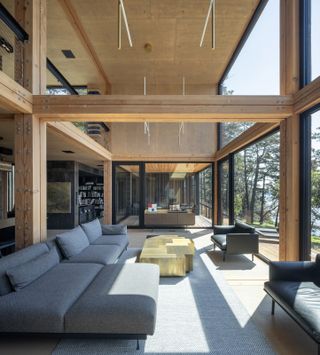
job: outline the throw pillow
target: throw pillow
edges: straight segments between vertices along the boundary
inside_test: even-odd
[[[128,226],[119,224],[115,225],[111,225],[103,224],[101,225],[102,229],[102,234],[105,235],[127,235],[127,227]]]
[[[81,225],[82,228],[86,234],[88,239],[90,243],[92,243],[98,238],[102,235],[102,230],[101,225],[98,219],[96,219],[92,221]]]
[[[31,283],[36,280],[59,263],[59,256],[55,248],[53,248],[47,253],[43,254],[36,258],[30,261],[15,267],[9,268],[6,272],[12,286],[15,291],[19,291]]]
[[[70,231],[57,235],[56,239],[59,246],[64,256],[69,259],[73,256],[78,254],[87,247],[89,246],[89,241],[86,235],[83,230],[79,225]]]

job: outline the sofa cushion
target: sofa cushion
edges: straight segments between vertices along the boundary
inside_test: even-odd
[[[126,235],[102,235],[91,244],[96,245],[117,245],[124,249],[126,248],[129,242],[128,241],[128,236]]]
[[[96,219],[92,221],[84,224],[81,224],[81,226],[86,234],[90,244],[92,243],[98,238],[102,235],[102,230],[101,225],[98,219]]]
[[[43,254],[32,260],[12,268],[7,269],[6,273],[14,290],[18,291],[22,289],[37,279],[59,263],[59,256],[55,248],[53,248],[47,253]]]
[[[0,298],[0,332],[19,332],[60,333],[64,332],[64,317],[66,312],[76,301],[94,279],[101,269],[102,265],[92,264],[70,264],[60,263],[46,273],[46,274],[18,292],[13,292]]]
[[[70,258],[78,254],[82,251],[88,246],[89,246],[89,241],[86,235],[83,230],[80,226],[76,227],[70,231],[62,233],[57,235],[56,239],[59,246],[60,247],[63,254],[66,258]]]
[[[80,253],[66,260],[63,262],[80,263],[96,263],[104,265],[111,264],[115,263],[121,254],[123,249],[117,245],[90,245]]]
[[[119,224],[115,225],[102,224],[101,226],[103,235],[126,235],[127,233],[127,227],[128,226]]]
[[[104,267],[97,277],[83,294],[72,307],[68,311],[65,318],[66,332],[85,333],[135,334],[154,334],[156,315],[158,294],[159,274],[159,266],[151,264],[116,264]]]
[[[226,248],[226,235],[224,234],[215,234],[211,236],[211,240],[217,243],[220,249],[221,248],[223,250],[227,249]]]
[[[232,233],[253,233],[255,232],[255,228],[247,224],[240,221],[236,221],[235,224],[235,231]]]
[[[13,291],[8,277],[6,273],[7,269],[12,268],[19,265],[27,262],[49,251],[48,246],[44,243],[39,243],[26,248],[0,259],[0,295],[2,296],[7,294]]]
[[[290,309],[293,309],[295,314],[294,316],[303,327],[311,329],[314,336],[320,341],[320,305],[318,300],[320,299],[320,286],[312,282],[275,281],[271,281],[264,284],[267,290],[276,300],[281,302],[291,314]]]

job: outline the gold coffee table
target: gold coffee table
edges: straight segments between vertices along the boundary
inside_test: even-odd
[[[160,269],[160,276],[185,276],[187,272],[193,271],[193,266],[194,244],[192,240],[176,235],[160,235],[146,239],[139,260],[142,263],[150,263],[159,265]]]

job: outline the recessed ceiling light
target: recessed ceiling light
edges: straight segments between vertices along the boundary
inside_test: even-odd
[[[71,59],[75,58],[75,56],[73,52],[69,49],[67,49],[69,50],[65,49],[63,50],[62,51],[62,52],[66,58]]]
[[[67,154],[73,154],[76,153],[70,150],[63,150],[61,151]]]

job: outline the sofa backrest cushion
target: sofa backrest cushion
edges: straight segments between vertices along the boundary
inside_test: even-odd
[[[90,243],[92,243],[102,235],[102,230],[100,222],[98,219],[96,219],[92,221],[81,225],[81,226],[86,234],[88,239]]]
[[[128,226],[119,224],[115,225],[102,224],[101,226],[103,235],[127,235],[127,227]]]
[[[12,268],[7,269],[6,273],[14,290],[18,291],[22,289],[40,277],[55,266],[60,262],[58,253],[56,249],[52,248],[49,252],[41,255],[36,258]]]
[[[255,228],[247,224],[240,221],[236,221],[235,224],[235,233],[255,233]]]
[[[44,243],[38,243],[26,248],[25,248],[7,256],[0,258],[0,295],[2,296],[12,292],[12,288],[8,277],[6,273],[7,269],[23,264],[41,255],[49,252],[48,246]]]
[[[88,246],[89,246],[89,241],[85,233],[81,227],[77,225],[77,227],[67,232],[65,232],[56,236],[56,240],[65,258],[70,258],[78,254]]]

